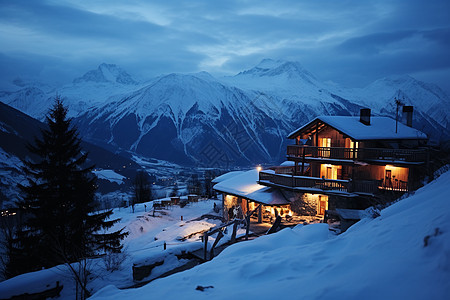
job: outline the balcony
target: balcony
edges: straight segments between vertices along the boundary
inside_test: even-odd
[[[316,158],[329,159],[350,160],[369,161],[374,161],[374,160],[390,162],[411,163],[424,163],[427,159],[427,151],[424,149],[395,149],[373,148],[355,148],[327,147],[321,147],[297,145],[287,145],[287,157],[294,157]]]
[[[326,194],[341,194],[362,193],[373,194],[378,191],[379,188],[384,186],[383,181],[377,180],[357,180],[353,181],[347,180],[337,180],[303,176],[291,176],[284,174],[277,174],[273,171],[261,171],[259,174],[259,180],[260,184],[271,186],[280,186],[294,189],[305,192],[320,192]],[[389,189],[389,187],[385,189]]]

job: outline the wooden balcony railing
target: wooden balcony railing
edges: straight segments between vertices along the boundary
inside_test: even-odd
[[[293,157],[303,157],[301,156],[319,158],[339,159],[354,160],[381,160],[392,161],[415,162],[425,162],[427,159],[427,153],[425,149],[395,149],[373,148],[357,148],[325,147],[321,147],[297,145],[287,145],[287,155]]]
[[[274,184],[292,188],[310,188],[323,190],[324,192],[333,191],[363,193],[368,193],[372,194],[378,191],[379,188],[398,190],[391,186],[391,188],[385,187],[382,180],[356,180],[352,181],[348,180],[342,180],[324,179],[315,177],[299,176],[292,176],[270,172],[261,171],[259,174],[259,181],[268,181]],[[401,191],[407,191],[407,183],[403,187],[406,189]]]

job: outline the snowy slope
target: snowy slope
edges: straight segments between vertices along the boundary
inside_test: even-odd
[[[124,208],[114,209],[112,219],[120,218],[120,222],[115,225],[112,231],[124,228],[129,234],[122,242],[124,246],[123,253],[115,256],[118,261],[115,265],[119,269],[112,271],[107,269],[108,261],[101,257],[88,260],[91,273],[88,289],[95,292],[109,284],[124,288],[133,286],[132,266],[138,264],[147,264],[151,262],[164,260],[164,264],[153,269],[151,273],[145,280],[153,279],[172,269],[187,264],[187,259],[175,257],[183,251],[199,250],[203,245],[199,237],[199,232],[215,227],[221,221],[210,219],[196,219],[205,214],[213,214],[213,206],[219,200],[209,200],[190,204],[184,207],[175,206],[165,210],[159,210],[154,214],[150,212],[153,202],[136,204],[134,214],[130,208]],[[67,267],[61,265],[49,269],[45,269],[20,275],[5,281],[0,282],[0,298],[8,298],[25,293],[33,293],[40,292],[47,288],[55,286],[57,280],[64,286],[59,299],[74,299],[75,291],[74,281]],[[231,236],[231,227],[220,243],[230,240]],[[214,243],[214,237],[210,236],[210,244]],[[245,230],[239,229],[238,234],[244,234]],[[162,249],[165,241],[167,249]]]
[[[176,299],[274,299],[287,296],[298,299],[447,299],[450,291],[450,203],[447,196],[450,183],[450,171],[407,198],[402,200],[381,212],[381,216],[375,219],[365,219],[356,224],[343,234],[336,237],[329,237],[327,224],[316,224],[287,229],[273,235],[261,237],[254,241],[239,243],[228,248],[212,261],[178,274],[152,282],[142,288],[125,290],[119,290],[113,286],[108,286],[94,295],[91,299],[148,299],[149,295],[155,298]],[[203,291],[197,290],[198,286],[205,287]]]

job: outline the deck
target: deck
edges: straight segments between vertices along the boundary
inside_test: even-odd
[[[357,180],[353,181],[347,180],[337,180],[303,176],[295,176],[275,173],[274,171],[261,171],[259,174],[259,183],[264,185],[276,187],[285,187],[305,192],[318,192],[326,194],[346,194],[359,193],[372,194],[378,191],[379,187],[384,185],[378,180]],[[406,189],[408,185],[404,185]]]
[[[375,148],[353,148],[331,147],[322,147],[298,145],[287,145],[287,158],[303,158],[307,159],[312,158],[333,159],[355,161],[369,161],[392,162],[418,164],[427,162],[427,149],[397,149]]]

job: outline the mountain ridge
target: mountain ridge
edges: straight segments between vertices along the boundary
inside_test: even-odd
[[[121,68],[114,64],[101,63],[97,69],[88,71],[82,76],[74,79],[73,82],[74,84],[79,83],[92,81],[93,82],[114,82],[127,85],[131,84],[136,85],[137,83],[128,73]]]
[[[83,74],[86,80],[66,85],[59,90],[84,138],[101,145],[138,153],[144,156],[193,165],[253,165],[261,163],[277,163],[283,160],[287,134],[318,115],[357,115],[361,107],[370,107],[374,115],[394,116],[394,98],[405,99],[405,104],[416,106],[414,123],[417,129],[425,131],[437,140],[450,138],[449,115],[450,100],[446,94],[435,85],[424,83],[409,76],[397,76],[382,78],[364,88],[348,89],[322,82],[296,62],[266,59],[254,67],[230,77],[217,78],[206,72],[185,74],[173,73],[153,78],[145,82],[138,82],[133,79],[118,82],[118,78],[128,78],[125,71],[113,64],[102,64],[96,69]],[[0,100],[41,120],[54,95],[35,87],[25,88],[15,92],[0,92]],[[209,146],[216,157],[205,158]]]

